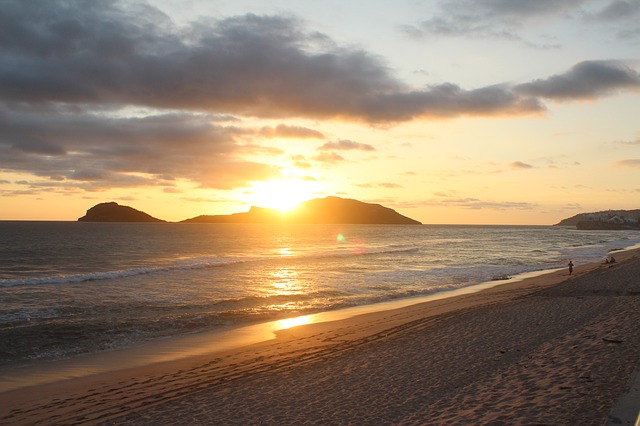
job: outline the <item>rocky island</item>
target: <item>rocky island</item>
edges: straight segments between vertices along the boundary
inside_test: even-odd
[[[331,196],[320,199],[315,199],[304,202],[289,212],[283,213],[277,210],[252,206],[248,212],[237,213],[226,215],[203,215],[181,221],[183,223],[282,223],[305,224],[391,224],[412,225],[421,224],[420,222],[400,214],[390,208],[377,204],[364,203],[356,200]],[[86,215],[77,220],[84,222],[165,222],[133,208],[126,206],[122,206],[114,202],[100,203],[88,210]]]
[[[420,222],[402,215],[391,209],[378,204],[370,204],[351,199],[345,199],[332,196],[320,199],[315,199],[304,202],[288,213],[283,213],[272,209],[253,207],[247,212],[228,215],[205,215],[182,221],[189,223],[285,223],[308,224],[421,224]]]
[[[85,216],[78,218],[78,222],[165,222],[164,220],[158,219],[131,207],[120,205],[115,202],[107,202],[98,204],[87,211]]]

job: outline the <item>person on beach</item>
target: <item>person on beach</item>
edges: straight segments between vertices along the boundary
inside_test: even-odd
[[[573,264],[571,260],[570,260],[568,264],[569,271],[569,275],[573,274],[572,273],[574,264]]]

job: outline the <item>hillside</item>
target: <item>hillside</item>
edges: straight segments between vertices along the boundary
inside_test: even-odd
[[[420,222],[399,214],[394,210],[378,204],[370,204],[351,199],[345,199],[337,197],[325,197],[327,198],[310,200],[302,203],[292,211],[285,214],[273,209],[253,207],[247,212],[224,215],[203,215],[181,221],[185,223],[280,223],[313,224],[420,224]],[[87,211],[85,215],[77,220],[81,222],[165,222],[133,208],[120,205],[114,202],[98,204]]]
[[[420,224],[420,222],[402,215],[391,209],[378,204],[370,204],[351,199],[345,199],[337,197],[327,197],[322,199],[315,199],[304,202],[289,213],[281,213],[276,210],[254,207],[247,212],[228,215],[200,216],[182,221],[190,223],[281,223],[314,224]]]
[[[149,215],[148,214],[128,206],[124,206],[120,205],[115,202],[107,202],[105,203],[98,204],[87,211],[85,216],[78,218],[78,222],[165,222],[164,220],[158,219]]]
[[[588,213],[582,213],[560,221],[556,226],[576,226],[577,229],[615,229],[640,229],[640,209],[634,210],[611,210]]]
[[[257,207],[251,207],[248,212],[237,213],[226,215],[202,215],[181,221],[184,223],[272,223],[285,221],[283,214],[275,210]]]

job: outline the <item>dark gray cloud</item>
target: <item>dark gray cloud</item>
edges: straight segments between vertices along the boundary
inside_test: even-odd
[[[326,38],[303,32],[296,19],[249,15],[202,23],[180,30],[172,27],[166,17],[147,5],[143,13],[128,13],[123,2],[68,2],[35,0],[28,2],[4,2],[0,33],[3,55],[0,70],[0,90],[5,100],[25,102],[51,102],[113,104],[228,112],[264,116],[308,115],[313,116],[366,115],[366,111],[354,105],[352,99],[368,94],[399,90],[401,85],[391,77],[382,63],[364,51],[325,46]]]
[[[459,14],[473,16],[477,18],[490,19],[494,18],[501,19],[527,20],[547,16],[555,16],[566,13],[590,1],[591,0],[565,0],[561,1],[553,0],[538,0],[534,1],[526,0],[449,0],[443,2],[443,9],[453,14]]]
[[[609,2],[600,10],[592,15],[592,18],[604,21],[618,22],[637,18],[640,14],[640,2],[636,0],[615,0]]]
[[[585,19],[587,23],[591,25],[596,24],[604,25],[612,34],[617,34],[619,40],[629,40],[636,41],[640,36],[640,29],[638,26],[638,19],[640,19],[640,1],[636,0],[612,0],[607,2],[599,7],[585,13]]]
[[[368,144],[360,143],[354,141],[348,140],[340,140],[333,142],[328,142],[318,148],[318,150],[352,150],[371,151],[375,151],[374,147]]]
[[[524,39],[520,31],[526,23],[544,18],[562,16],[573,11],[578,11],[579,7],[591,0],[566,0],[561,2],[550,0],[443,0],[439,5],[438,13],[414,25],[404,27],[404,31],[413,37],[423,37],[429,35],[483,38],[490,38],[521,42],[530,46],[549,48],[558,46],[554,45],[535,43]]]
[[[347,118],[368,121],[395,121],[436,114],[440,109],[439,102],[456,103],[455,114],[497,113],[492,103],[483,111],[481,105],[485,100],[485,91],[449,91],[443,100],[441,87],[412,91],[391,75],[383,61],[363,50],[338,46],[325,36],[304,31],[297,19],[283,17],[247,15],[214,21],[203,21],[185,28],[175,29],[167,17],[149,6],[141,6],[134,10],[123,2],[43,1],[4,2],[0,38],[3,53],[0,62],[0,91],[5,101],[36,103],[79,103],[87,105],[133,105],[168,109],[179,109],[269,117]],[[516,97],[503,97],[499,113],[522,113],[523,104],[535,110],[538,106],[533,102],[524,103]]]
[[[585,61],[576,65],[566,73],[552,76],[516,86],[514,90],[528,96],[561,100],[566,99],[586,99],[593,98],[624,90],[640,90],[640,73],[618,61]]]
[[[595,25],[604,25],[608,34],[616,34],[623,39],[632,39],[640,36],[637,23],[640,16],[640,2],[636,0],[560,0],[442,0],[435,14],[424,19],[413,25],[408,25],[402,28],[406,34],[418,38],[432,36],[486,38],[518,42],[530,47],[547,49],[562,47],[552,34],[543,33],[544,29],[540,24],[542,20],[565,20],[584,25],[584,31],[592,31]],[[526,30],[532,30],[537,33],[537,40],[529,34],[524,36]]]

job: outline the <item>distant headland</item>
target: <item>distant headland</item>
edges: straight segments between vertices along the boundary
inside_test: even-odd
[[[302,203],[286,214],[274,209],[253,207],[247,212],[224,215],[203,215],[181,221],[183,223],[281,223],[304,224],[392,224],[417,225],[422,223],[402,215],[390,208],[377,204],[364,203],[356,200],[331,196],[324,198],[310,200]],[[100,203],[88,210],[85,216],[77,220],[84,222],[165,222],[133,208],[120,205],[114,202]]]
[[[582,213],[560,221],[556,226],[575,226],[580,230],[612,230],[635,229],[640,230],[640,209],[634,210],[611,210],[588,213]]]

